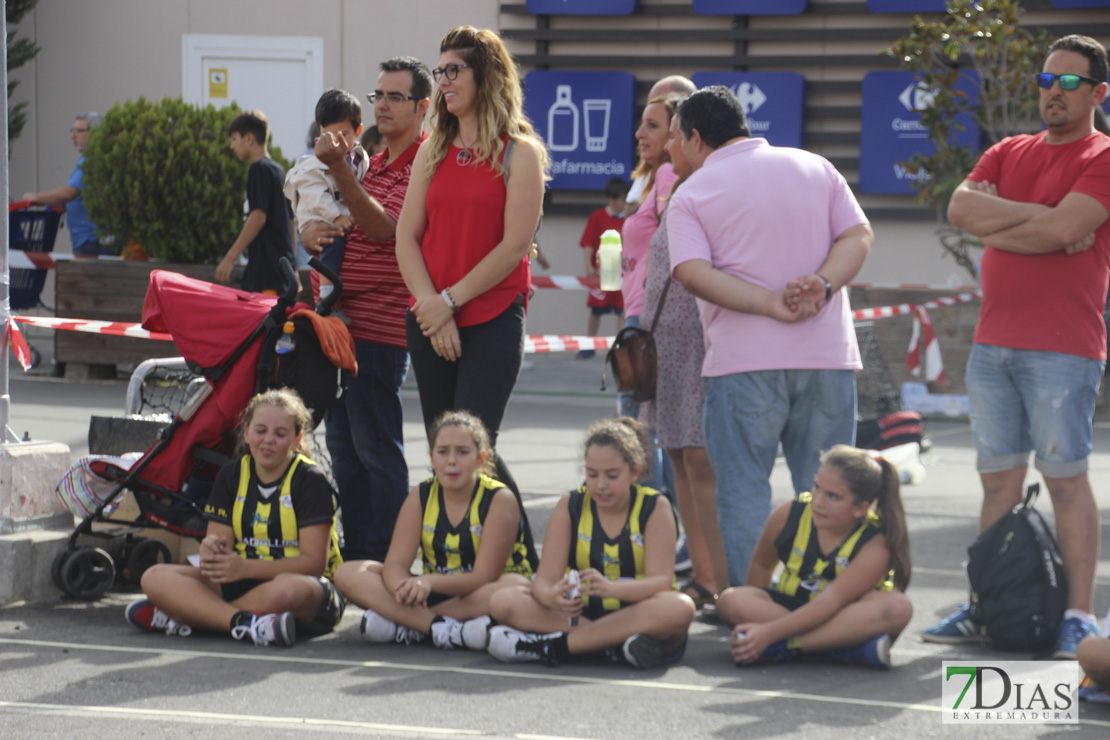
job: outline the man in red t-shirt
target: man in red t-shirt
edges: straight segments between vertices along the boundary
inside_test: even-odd
[[[979,529],[984,530],[1021,502],[1030,451],[1051,495],[1068,588],[1068,602],[1054,656],[1074,660],[1079,641],[1099,632],[1093,613],[1093,592],[1100,537],[1099,512],[1088,477],[1088,460],[1092,447],[1092,416],[1106,360],[1106,329],[1103,317],[1110,270],[1110,138],[1094,129],[1095,110],[1107,100],[1107,50],[1091,37],[1072,35],[1053,42],[1039,78],[1039,110],[1047,129],[1041,133],[1008,138],[990,148],[953,195],[948,211],[950,222],[985,242],[980,272],[984,298],[966,375],[979,471],[984,492]],[[947,643],[976,642],[982,639],[966,605],[922,634],[926,641]]]
[[[328,410],[326,439],[341,502],[345,558],[384,561],[398,512],[409,490],[408,470],[404,457],[400,390],[408,364],[405,324],[409,293],[400,274],[395,254],[395,228],[408,186],[412,163],[420,143],[424,140],[423,121],[431,102],[432,78],[427,66],[412,57],[396,57],[381,64],[376,90],[367,97],[374,106],[376,124],[388,148],[371,158],[369,170],[360,184],[345,160],[346,144],[328,133],[318,139],[314,154],[327,165],[357,225],[348,234],[342,271],[344,311],[351,320],[349,330],[355,341],[358,376],[351,378],[345,398]],[[309,253],[319,253],[322,244],[343,233],[330,225],[315,222],[302,231],[302,242]]]
[[[593,277],[599,276],[598,250],[602,233],[611,229],[621,233],[626,197],[630,185],[620,178],[612,178],[605,187],[606,205],[596,210],[589,217],[579,244],[584,250],[586,276]],[[601,316],[611,313],[617,316],[617,330],[621,329],[621,315],[623,311],[623,296],[621,291],[603,291],[598,288],[591,288],[588,292],[587,304],[589,311],[587,336],[598,336]],[[576,359],[590,359],[596,354],[593,349],[583,349],[576,354]]]

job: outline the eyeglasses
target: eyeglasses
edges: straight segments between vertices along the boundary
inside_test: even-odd
[[[367,98],[371,104],[375,104],[388,101],[392,105],[399,105],[403,104],[408,100],[418,101],[423,98],[413,95],[406,96],[398,92],[383,93],[383,92],[376,91],[371,93],[367,94]]]
[[[1090,77],[1074,74],[1062,74],[1058,75],[1049,73],[1041,73],[1037,75],[1037,83],[1041,88],[1050,89],[1057,80],[1061,89],[1067,91],[1077,90],[1082,82],[1089,82],[1092,86],[1100,84],[1100,81]]]
[[[90,129],[90,127],[81,128],[73,127],[70,129],[70,133],[72,134],[88,132]]]
[[[460,69],[471,67],[467,64],[453,64],[448,64],[443,67],[432,70],[432,76],[437,83],[443,75],[450,81],[454,81],[457,77]]]

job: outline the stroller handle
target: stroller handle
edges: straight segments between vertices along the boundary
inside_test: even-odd
[[[285,306],[291,306],[295,304],[299,286],[298,278],[289,260],[285,257],[281,257],[278,264],[282,277],[282,282],[284,286],[284,290],[281,299],[281,303]]]
[[[333,291],[319,302],[315,309],[318,314],[322,316],[326,316],[330,314],[333,306],[341,297],[343,292],[343,284],[338,274],[316,257],[310,257],[308,264],[331,282],[334,287]]]

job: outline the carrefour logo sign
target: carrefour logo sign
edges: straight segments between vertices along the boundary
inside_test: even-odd
[[[925,170],[906,168],[905,163],[918,153],[928,156],[936,150],[930,141],[928,129],[921,123],[921,112],[932,104],[938,91],[918,82],[909,71],[871,71],[864,77],[860,151],[860,189],[865,193],[910,194],[914,192],[913,183],[930,178]],[[978,129],[971,116],[959,116],[956,120],[965,127],[952,133],[958,145],[978,147]],[[973,101],[978,97],[977,79],[972,72],[956,85],[956,90],[965,94]]]
[[[733,91],[744,107],[751,135],[766,138],[770,144],[780,146],[801,147],[803,143],[804,77],[795,73],[696,73],[692,79],[699,88],[711,85],[723,85]]]

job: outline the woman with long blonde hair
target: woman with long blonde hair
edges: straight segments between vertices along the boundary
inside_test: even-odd
[[[464,26],[450,30],[442,41],[430,134],[417,153],[396,234],[398,266],[412,296],[407,322],[408,347],[417,381],[426,428],[445,410],[466,409],[482,420],[494,443],[523,358],[524,318],[531,286],[528,259],[542,206],[547,152],[524,114],[521,81],[514,61],[495,31]],[[516,490],[515,483],[498,457],[498,479]]]

